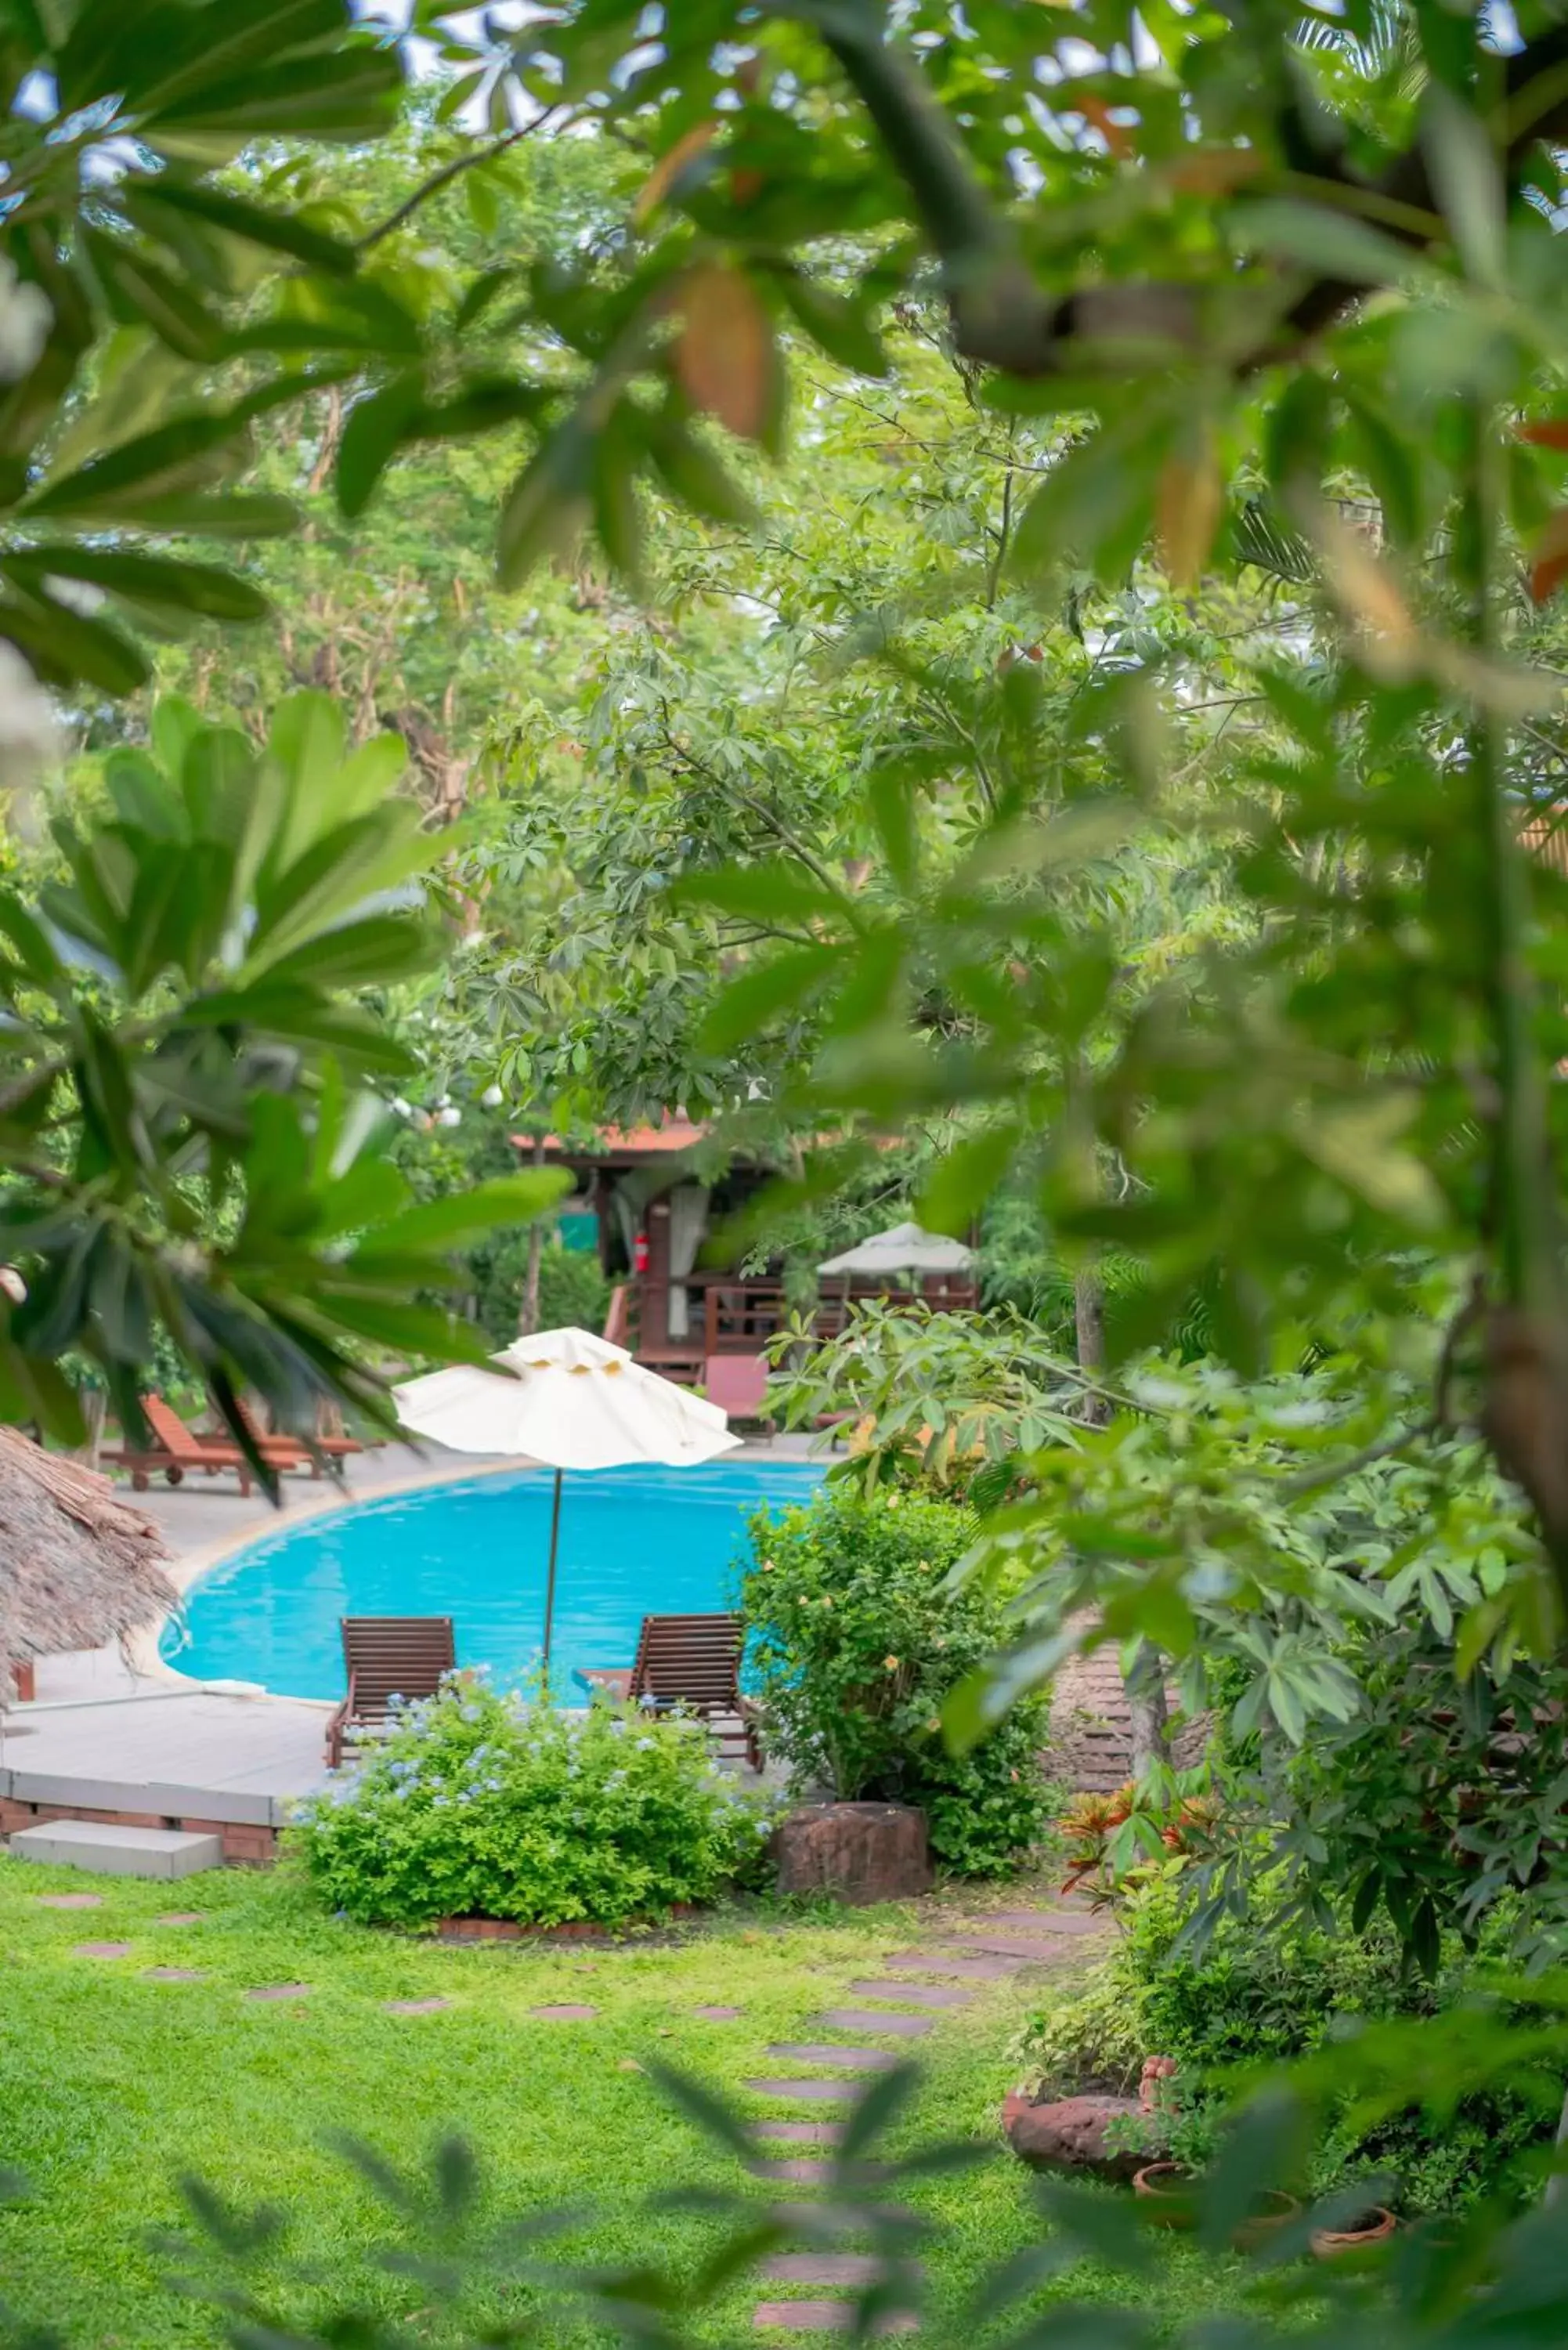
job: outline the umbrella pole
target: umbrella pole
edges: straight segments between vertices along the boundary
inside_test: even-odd
[[[544,1692],[547,1697],[556,1581],[558,1540],[562,1499],[563,1471],[557,1467],[555,1477],[544,1627],[542,1678]]]

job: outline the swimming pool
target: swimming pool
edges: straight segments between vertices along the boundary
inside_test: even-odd
[[[516,1684],[535,1669],[541,1639],[553,1476],[545,1471],[503,1473],[355,1504],[265,1537],[223,1563],[187,1594],[184,1627],[173,1620],[164,1629],[161,1651],[181,1671],[199,1679],[245,1679],[288,1696],[337,1699],[343,1690],[340,1616],[451,1614],[460,1665],[488,1664],[501,1687]],[[552,1679],[559,1702],[583,1702],[574,1669],[630,1663],[644,1613],[712,1611],[731,1604],[732,1567],[744,1549],[746,1514],[809,1499],[824,1473],[814,1464],[747,1461],[688,1469],[633,1468],[566,1476],[561,1525]]]

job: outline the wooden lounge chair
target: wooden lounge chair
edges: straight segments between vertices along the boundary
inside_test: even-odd
[[[129,1470],[135,1491],[147,1491],[152,1475],[161,1473],[171,1486],[178,1486],[190,1471],[199,1470],[210,1474],[230,1468],[236,1472],[242,1496],[251,1493],[254,1479],[250,1462],[235,1444],[200,1437],[187,1426],[163,1399],[153,1395],[141,1398],[143,1411],[155,1440],[151,1446],[136,1447],[126,1444],[100,1454],[103,1461]]]
[[[737,1613],[648,1616],[643,1618],[632,1669],[587,1669],[575,1675],[582,1685],[621,1700],[648,1700],[655,1711],[680,1705],[706,1718],[722,1757],[746,1760],[760,1769],[762,1757],[754,1711],[742,1696],[738,1679],[743,1643],[742,1619]]]
[[[763,1428],[771,1432],[774,1424],[767,1406],[768,1364],[763,1357],[753,1355],[718,1355],[706,1357],[704,1386],[707,1399],[722,1408],[732,1421]]]
[[[395,1694],[412,1700],[433,1696],[455,1662],[452,1619],[449,1617],[341,1618],[340,1623],[348,1685],[347,1694],[328,1721],[326,1758],[330,1768],[340,1764],[346,1743],[357,1734],[384,1727],[391,1718],[390,1700]]]
[[[305,1467],[314,1478],[321,1475],[322,1459],[320,1450],[313,1451],[306,1441],[282,1431],[268,1429],[247,1403],[241,1401],[237,1408],[247,1430],[265,1459],[281,1470]]]

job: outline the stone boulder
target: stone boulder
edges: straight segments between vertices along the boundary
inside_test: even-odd
[[[847,1902],[865,1903],[908,1898],[929,1891],[932,1878],[924,1814],[919,1809],[885,1803],[828,1803],[804,1804],[787,1814],[774,1832],[773,1846],[779,1890],[784,1893],[826,1892]]]
[[[1021,2090],[1008,2096],[1002,2106],[1002,2127],[1014,2153],[1031,2167],[1054,2171],[1080,2172],[1111,2183],[1129,2183],[1135,2173],[1161,2154],[1163,2136],[1157,2117],[1137,2098],[1086,2094],[1039,2104]]]

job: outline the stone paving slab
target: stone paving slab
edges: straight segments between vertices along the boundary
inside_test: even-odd
[[[1033,1918],[1001,1919],[974,1927],[965,1926],[953,1929],[960,1939],[981,1943],[985,1948],[1013,1948],[1016,1938],[1028,1938],[1031,1945],[1103,1934],[1106,1929],[1106,1920],[1091,1913],[1063,1911]]]
[[[799,2157],[775,2160],[755,2160],[750,2166],[754,2176],[793,2181],[796,2183],[824,2184],[841,2176],[836,2165],[819,2158]],[[889,2166],[882,2163],[866,2162],[854,2165],[854,2176],[857,2184],[871,2183],[887,2177]]]
[[[189,1911],[162,1913],[152,1920],[156,1925],[168,1927],[186,1927],[205,1922],[206,1913]]]
[[[782,2330],[794,2332],[839,2332],[850,2330],[855,2321],[855,2305],[842,2302],[802,2299],[760,2303],[753,2313],[753,2326],[760,2330]],[[917,2331],[919,2320],[909,2312],[888,2312],[877,2319],[870,2329],[876,2334]]]
[[[142,1970],[142,1979],[151,1981],[167,1982],[192,1982],[210,1979],[210,1970],[172,1967],[151,1967]]]
[[[431,1997],[388,2001],[383,2002],[385,2012],[400,2015],[420,2015],[450,2010],[454,2003],[449,1999],[439,1995]]]
[[[248,2001],[274,2002],[309,1996],[314,1987],[303,1981],[254,1987],[244,1991],[244,1996]]]
[[[774,2254],[762,2262],[759,2272],[768,2282],[864,2287],[873,2283],[886,2273],[887,2263],[879,2253],[798,2251]]]
[[[1085,1906],[1062,1904],[1029,1908],[1002,1909],[988,1913],[985,1922],[1005,1928],[1037,1928],[1052,1930],[1083,1930],[1078,1925],[1063,1926],[1063,1919],[1085,1919],[1093,1925],[1100,1921]]]
[[[846,2136],[846,2125],[835,2122],[811,2122],[784,2118],[760,2120],[750,2125],[748,2134],[755,2139],[796,2143],[836,2145],[841,2143]]]
[[[867,2009],[852,2008],[826,2010],[813,2021],[832,2029],[876,2033],[906,2039],[920,2038],[933,2030],[937,2018],[926,2015],[907,2015]]]
[[[70,1955],[101,1960],[115,1960],[130,1956],[134,1946],[129,1941],[88,1941],[74,1945]]]
[[[900,2061],[897,2055],[879,2049],[826,2043],[769,2043],[765,2053],[772,2056],[805,2063],[836,2066],[860,2071],[883,2071],[891,2069]]]
[[[546,2003],[533,2007],[528,2012],[533,2017],[547,2021],[588,2020],[596,2018],[599,2011],[595,2005],[572,2002]]]
[[[899,2005],[946,2010],[959,2010],[971,2005],[976,1994],[959,1986],[906,1983],[878,1978],[853,1982],[846,1987],[850,1996],[895,2002]]]
[[[904,1969],[971,1981],[992,1981],[1006,1980],[1020,1971],[1026,1961],[1012,1956],[966,1957],[947,1951],[909,1950],[890,1955],[883,1963],[890,1970]]]
[[[739,2018],[744,2012],[741,2007],[721,2004],[697,2005],[691,2012],[699,2018],[711,2021],[730,2021]]]
[[[754,2094],[780,2100],[809,2102],[844,2102],[856,2100],[863,2092],[858,2082],[806,2077],[794,2078],[748,2078],[742,2085]]]
[[[1016,1957],[1029,1963],[1051,1965],[1059,1961],[1073,1938],[1003,1929],[962,1929],[940,1946],[942,1950],[953,1952],[977,1950],[986,1953]]]
[[[65,1893],[61,1894],[47,1894],[31,1897],[38,1905],[63,1910],[84,1910],[102,1906],[103,1897],[88,1893]]]

